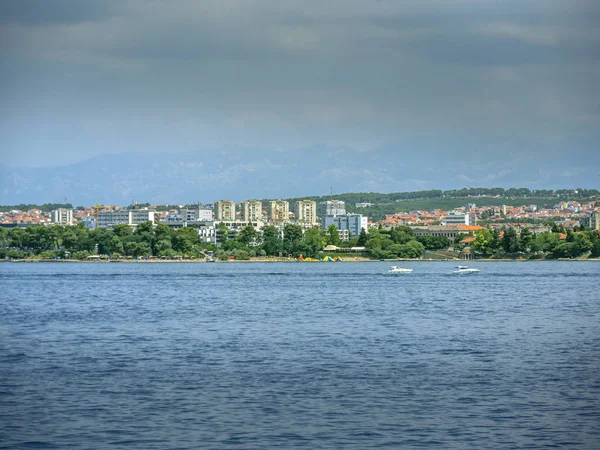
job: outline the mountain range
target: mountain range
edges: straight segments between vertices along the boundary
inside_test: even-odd
[[[596,152],[563,153],[560,149],[548,149],[542,152],[468,151],[435,152],[417,146],[408,152],[389,146],[367,151],[359,151],[346,148],[316,147],[285,151],[279,150],[227,150],[150,154],[137,153],[107,154],[66,165],[51,167],[19,167],[0,165],[0,204],[60,202],[66,200],[74,205],[107,204],[128,204],[134,201],[156,203],[184,203],[200,201],[208,203],[221,199],[239,201],[255,198],[287,198],[347,192],[398,192],[431,189],[450,189],[466,187],[526,187],[532,189],[597,188],[600,177],[600,158]]]

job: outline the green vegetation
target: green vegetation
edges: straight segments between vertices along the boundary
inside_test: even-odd
[[[196,230],[187,227],[176,231],[164,225],[153,226],[148,222],[137,226],[135,231],[127,225],[117,225],[114,230],[99,229],[90,231],[82,225],[72,227],[54,226],[33,226],[25,228],[0,229],[0,258],[7,257],[13,259],[30,257],[47,258],[63,258],[84,259],[93,254],[105,255],[115,258],[123,257],[142,258],[153,256],[171,258],[178,256],[185,257],[202,257],[204,253]]]
[[[468,202],[492,206],[520,206],[524,204],[534,204],[539,207],[551,207],[558,202],[564,200],[576,200],[582,202],[600,200],[600,193],[597,189],[547,190],[530,190],[526,188],[512,188],[508,189],[498,188],[465,188],[458,190],[432,190],[394,193],[385,194],[379,193],[346,193],[333,196],[316,196],[286,199],[291,202],[298,200],[307,199],[319,202],[337,199],[345,202],[347,211],[351,213],[360,213],[368,216],[375,220],[383,220],[385,215],[401,211],[429,211],[435,209],[450,210],[464,205]],[[365,208],[356,208],[355,203],[373,203],[373,205]]]
[[[591,257],[600,257],[600,233],[592,230],[577,229],[573,231],[554,225],[551,231],[535,235],[530,230],[523,228],[519,235],[514,228],[504,228],[501,238],[499,232],[493,232],[487,229],[478,230],[475,234],[476,240],[470,245],[479,256],[492,258],[513,257],[525,257],[534,259],[545,258],[553,259],[560,258],[576,258],[587,254]]]
[[[0,205],[0,211],[9,211],[13,210],[26,211],[33,209],[37,209],[45,212],[49,212],[56,209],[61,208],[67,208],[71,209],[74,207],[69,203],[46,203],[41,205],[33,204],[4,205]]]
[[[35,226],[24,228],[0,229],[0,258],[19,259],[27,258],[56,259],[60,258],[85,259],[92,255],[103,255],[115,259],[126,257],[135,259],[154,257],[170,259],[175,258],[202,258],[208,250],[213,251],[216,258],[220,260],[234,259],[245,260],[259,256],[284,256],[322,258],[325,245],[334,245],[343,248],[366,246],[367,254],[374,258],[419,258],[426,248],[431,249],[448,247],[446,238],[415,238],[410,227],[399,227],[388,230],[372,230],[368,233],[364,230],[357,236],[346,242],[341,242],[336,227],[325,230],[317,226],[304,232],[298,224],[286,224],[282,233],[275,227],[265,226],[260,233],[250,225],[240,230],[234,238],[228,238],[229,230],[223,227],[218,230],[221,242],[218,248],[200,241],[197,231],[190,227],[174,230],[164,225],[153,226],[150,221],[137,226],[135,230],[127,225],[116,225],[113,230],[100,229],[89,230],[81,225],[72,227],[54,226]]]

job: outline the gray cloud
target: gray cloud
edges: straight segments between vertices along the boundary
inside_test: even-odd
[[[506,143],[539,152],[547,139],[599,138],[600,120],[597,81],[600,77],[600,7],[593,1],[532,0],[527,2],[466,0],[456,1],[337,0],[327,1],[136,1],[106,2],[8,0],[0,3],[0,69],[3,101],[0,108],[0,146],[4,159],[15,164],[65,162],[107,152],[154,152],[199,150],[218,147],[298,148],[320,144],[368,149],[387,144],[404,152],[424,137],[435,137],[438,144],[431,152],[450,151],[467,136],[475,134],[491,159]],[[587,154],[589,146],[569,151]],[[479,144],[464,151],[483,151]]]

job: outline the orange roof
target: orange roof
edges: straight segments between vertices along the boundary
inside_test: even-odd
[[[466,237],[459,242],[465,244],[473,242],[477,239],[476,238],[475,236],[468,236]]]
[[[471,231],[476,231],[482,229],[483,229],[483,227],[474,225],[457,225],[457,226],[460,230]]]

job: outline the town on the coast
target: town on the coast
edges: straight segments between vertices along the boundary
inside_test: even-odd
[[[423,191],[393,194],[341,194],[336,198],[323,198],[231,201],[220,200],[210,204],[197,203],[184,205],[133,203],[127,207],[98,204],[74,207],[68,203],[58,204],[0,206],[0,260],[176,260],[226,261],[235,260],[279,260],[334,261],[358,259],[530,259],[591,259],[600,257],[600,192],[593,190],[536,191],[495,189],[464,189],[460,191]],[[441,207],[408,209],[402,206],[437,205]]]

